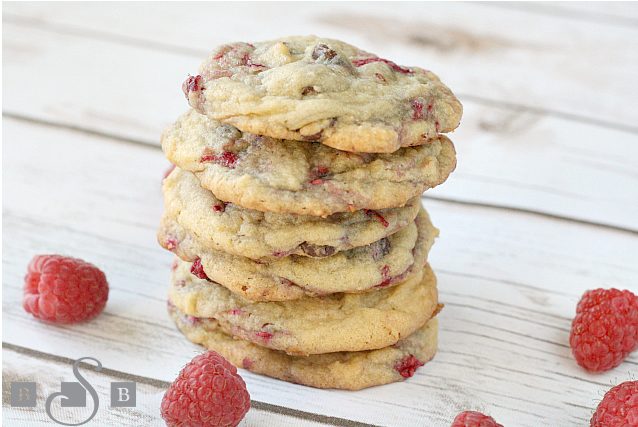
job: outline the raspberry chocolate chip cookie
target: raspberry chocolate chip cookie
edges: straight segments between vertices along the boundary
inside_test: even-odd
[[[176,168],[164,181],[163,187],[166,215],[172,218],[190,232],[196,232],[203,245],[221,251],[258,260],[276,259],[293,254],[311,257],[322,257],[353,248],[370,244],[394,233],[413,222],[420,208],[420,198],[412,198],[404,207],[373,211],[363,211],[336,213],[326,218],[263,212],[242,208],[235,204],[223,202],[211,192],[202,188],[194,174]]]
[[[261,374],[287,381],[314,387],[353,390],[404,380],[412,376],[418,368],[433,358],[437,348],[437,319],[433,318],[413,333],[390,346],[374,350],[347,352],[339,352],[306,356],[292,356],[280,351],[269,349],[245,340],[237,339],[224,332],[217,320],[189,316],[181,312],[174,306],[169,303],[169,313],[182,333],[191,341],[219,353],[236,366]]]
[[[301,298],[305,295],[318,296],[341,292],[359,292],[398,284],[421,269],[425,262],[429,250],[438,232],[431,223],[426,212],[422,208],[414,222],[396,233],[366,246],[358,247],[323,258],[315,258],[293,255],[269,262],[257,261],[205,247],[197,233],[189,232],[172,218],[164,215],[158,234],[158,242],[184,260],[193,262],[193,269],[199,277],[212,280],[252,301],[281,301]]]
[[[254,43],[232,43],[217,47],[201,66],[198,75],[188,77],[182,88],[191,106],[209,117],[237,127],[243,131],[278,138],[305,141],[316,141],[344,151],[390,153],[402,147],[420,145],[459,126],[463,106],[433,72],[417,67],[400,65],[337,40],[320,38],[315,36],[293,36],[276,40]]]
[[[349,212],[366,209],[378,210],[402,206],[424,191],[445,181],[456,165],[456,158],[453,144],[444,136],[433,138],[425,145],[403,148],[391,154],[350,153],[333,149],[317,143],[298,141],[284,141],[243,132],[229,125],[223,125],[191,110],[165,131],[162,137],[162,147],[168,159],[182,169],[195,173],[202,186],[211,191],[220,199],[246,208],[272,212],[319,216],[327,216],[337,212]]]
[[[356,294],[337,294],[316,298],[307,297],[292,301],[280,302],[252,302],[232,293],[223,286],[197,277],[191,272],[192,264],[179,260],[173,273],[172,284],[169,293],[169,299],[182,313],[199,318],[215,318],[223,332],[268,348],[284,351],[289,354],[303,355],[344,351],[357,351],[375,349],[392,345],[425,324],[436,312],[438,303],[435,276],[427,263],[424,269],[396,286],[376,291]]]

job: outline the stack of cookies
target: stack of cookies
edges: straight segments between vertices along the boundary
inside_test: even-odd
[[[218,352],[239,367],[284,380],[324,388],[358,389],[405,379],[433,357],[436,349],[438,300],[435,277],[426,259],[437,233],[421,203],[420,193],[443,182],[455,167],[455,150],[450,140],[441,134],[457,128],[462,110],[460,103],[432,72],[416,67],[404,67],[339,41],[308,36],[257,43],[234,43],[218,47],[201,67],[199,75],[189,77],[182,86],[191,108],[163,133],[162,147],[169,160],[177,166],[164,181],[165,210],[158,235],[160,244],[177,255],[169,295],[169,312],[186,338]]]

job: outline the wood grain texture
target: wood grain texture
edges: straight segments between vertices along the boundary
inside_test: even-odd
[[[60,391],[60,381],[77,381],[72,372],[72,361],[61,361],[18,350],[10,346],[2,349],[3,367],[3,424],[17,427],[29,427],[52,426],[52,421],[44,412],[45,401],[50,394]],[[167,385],[158,386],[130,376],[110,372],[98,371],[91,366],[81,365],[80,372],[97,391],[99,399],[99,410],[89,425],[112,426],[132,425],[162,427],[166,425],[159,413],[159,406]],[[278,413],[262,409],[260,403],[252,405],[244,420],[240,423],[240,427],[319,427],[327,424],[311,420]],[[10,406],[10,384],[14,381],[33,381],[37,383],[37,406],[33,408],[15,408]],[[136,382],[136,408],[115,408],[110,406],[110,392],[111,382],[132,381]],[[86,420],[93,410],[91,397],[87,395],[87,408],[60,408],[60,399],[54,399],[51,412],[58,420],[69,423],[78,423]]]
[[[503,7],[552,16],[563,19],[578,20],[600,24],[605,24],[611,26],[626,26],[634,29],[638,27],[638,6],[632,2],[577,1],[568,2],[562,1],[560,2],[486,2],[485,4],[489,6]]]
[[[161,211],[160,179],[168,164],[158,147],[160,131],[187,107],[179,86],[188,72],[193,73],[213,45],[237,39],[263,39],[289,34],[315,33],[343,39],[405,64],[421,64],[437,72],[461,97],[466,110],[461,128],[451,136],[458,148],[459,166],[448,182],[425,195],[424,202],[441,234],[430,255],[445,308],[441,314],[439,354],[407,382],[355,392],[315,390],[240,371],[256,404],[242,425],[295,426],[372,424],[447,427],[458,411],[484,410],[506,426],[586,426],[595,406],[608,387],[638,375],[638,353],[616,369],[600,375],[586,374],[573,362],[567,341],[575,304],[585,289],[614,286],[638,292],[638,124],[636,75],[638,71],[638,9],[635,4],[569,3],[392,3],[216,4],[138,3],[3,3],[3,340],[3,385],[15,379],[35,379],[43,384],[42,396],[58,388],[60,380],[73,381],[68,360],[90,355],[99,358],[109,372],[88,374],[103,397],[112,378],[137,375],[143,403],[131,412],[100,409],[99,425],[162,425],[157,410],[164,387],[201,348],[188,343],[169,320],[165,310],[171,256],[156,245],[155,234]],[[21,309],[22,284],[27,263],[34,254],[49,252],[78,256],[97,264],[107,274],[112,292],[105,312],[91,323],[72,326],[44,325]],[[36,412],[10,408],[3,394],[3,422],[7,425],[46,425],[42,402]]]
[[[429,258],[439,276],[441,299],[447,306],[441,314],[441,345],[437,357],[408,382],[356,392],[322,391],[276,381],[242,371],[254,399],[306,411],[385,425],[447,425],[457,412],[468,408],[489,411],[507,426],[582,425],[590,415],[595,402],[609,386],[634,374],[638,363],[636,355],[618,369],[602,375],[587,375],[573,363],[567,343],[570,320],[577,298],[586,288],[612,286],[636,290],[638,241],[634,234],[517,212],[426,200],[426,206],[442,233]],[[154,232],[162,208],[159,187],[165,161],[157,148],[113,141],[66,130],[6,119],[4,157],[5,190],[3,226],[4,267],[3,333],[5,342],[71,358],[93,354],[112,369],[169,382],[185,362],[198,351],[175,330],[165,313],[165,296],[171,257],[155,244]],[[63,327],[44,325],[30,318],[20,307],[22,278],[29,258],[35,253],[54,252],[80,256],[101,266],[108,276],[112,290],[106,312],[90,324]]]
[[[61,32],[71,32],[156,48],[166,45],[176,52],[189,53],[196,51],[199,56],[220,43],[238,39],[257,40],[278,37],[284,34],[329,34],[405,64],[420,64],[437,72],[459,93],[556,111],[636,129],[637,112],[617,105],[631,105],[638,93],[632,77],[638,73],[638,28],[614,25],[600,19],[595,22],[568,19],[556,14],[531,14],[525,10],[472,3],[344,3],[327,8],[321,3],[288,4],[284,7],[271,3],[254,7],[229,3],[189,4],[154,3],[151,16],[147,5],[133,3],[112,7],[106,4],[62,5],[10,4],[4,10],[10,23],[14,16],[32,19],[40,27],[50,27]],[[196,70],[184,69],[183,74]]]
[[[464,99],[465,113],[462,125],[451,137],[457,144],[459,167],[447,184],[430,193],[440,198],[523,209],[638,231],[638,170],[636,166],[638,150],[633,133],[538,110],[478,102],[471,97]],[[161,130],[187,108],[179,84],[187,72],[195,70],[204,53],[114,41],[109,38],[89,38],[84,30],[72,30],[60,23],[61,31],[9,19],[4,25],[5,83],[4,109],[7,113],[44,120],[149,144],[158,144]],[[55,84],[42,76],[41,70],[47,70],[46,75],[55,76]]]

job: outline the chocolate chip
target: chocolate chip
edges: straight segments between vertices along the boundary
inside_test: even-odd
[[[313,257],[324,257],[329,256],[335,253],[336,249],[332,246],[326,245],[316,245],[305,242],[300,245],[303,252],[307,255]]]
[[[352,68],[352,64],[348,61],[343,59],[336,51],[324,44],[317,44],[312,53],[312,58],[315,62],[324,64],[329,65],[338,65],[343,67]]]
[[[233,126],[227,124],[223,124],[217,127],[215,131],[221,138],[234,141],[235,140],[241,138],[242,134],[238,129]]]
[[[321,136],[322,136],[323,130],[311,135],[306,135],[302,136],[303,140],[308,141],[316,141],[320,140]]]
[[[302,96],[313,95],[317,93],[313,86],[307,86],[303,88],[301,94]]]
[[[388,238],[383,238],[371,244],[370,243],[371,252],[372,256],[375,261],[379,260],[389,253],[391,248],[391,244]]]
[[[326,44],[319,44],[315,46],[315,47],[312,53],[312,57],[314,60],[329,61],[336,57],[337,53],[333,50],[329,48]]]

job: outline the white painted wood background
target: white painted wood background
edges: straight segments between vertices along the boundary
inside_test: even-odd
[[[6,425],[45,425],[44,398],[63,380],[72,381],[70,361],[83,356],[96,356],[109,372],[89,374],[104,399],[94,425],[162,425],[158,410],[161,393],[183,365],[200,350],[178,334],[164,310],[171,256],[156,245],[155,232],[162,206],[159,182],[166,166],[158,141],[161,130],[188,107],[179,87],[214,45],[233,40],[260,40],[288,34],[316,34],[339,38],[404,64],[416,64],[434,70],[461,98],[466,109],[461,127],[452,136],[458,151],[459,168],[447,182],[423,198],[441,234],[429,258],[439,277],[440,296],[446,307],[441,314],[440,349],[435,359],[408,381],[357,392],[327,391],[294,385],[241,371],[255,404],[244,425],[355,425],[448,426],[459,410],[487,411],[506,426],[585,426],[603,393],[615,383],[638,376],[638,354],[607,374],[588,375],[574,363],[567,343],[575,304],[584,290],[604,286],[638,290],[638,9],[635,4],[302,3],[271,4],[153,3],[3,3],[3,386],[16,378],[40,382],[42,395],[36,411],[10,408],[3,392],[3,419]],[[50,252],[79,256],[100,266],[106,273],[112,290],[105,313],[89,324],[61,327],[39,324],[21,309],[21,289],[26,266],[33,254]],[[115,378],[137,379],[139,405],[133,412],[108,409],[108,383]]]

